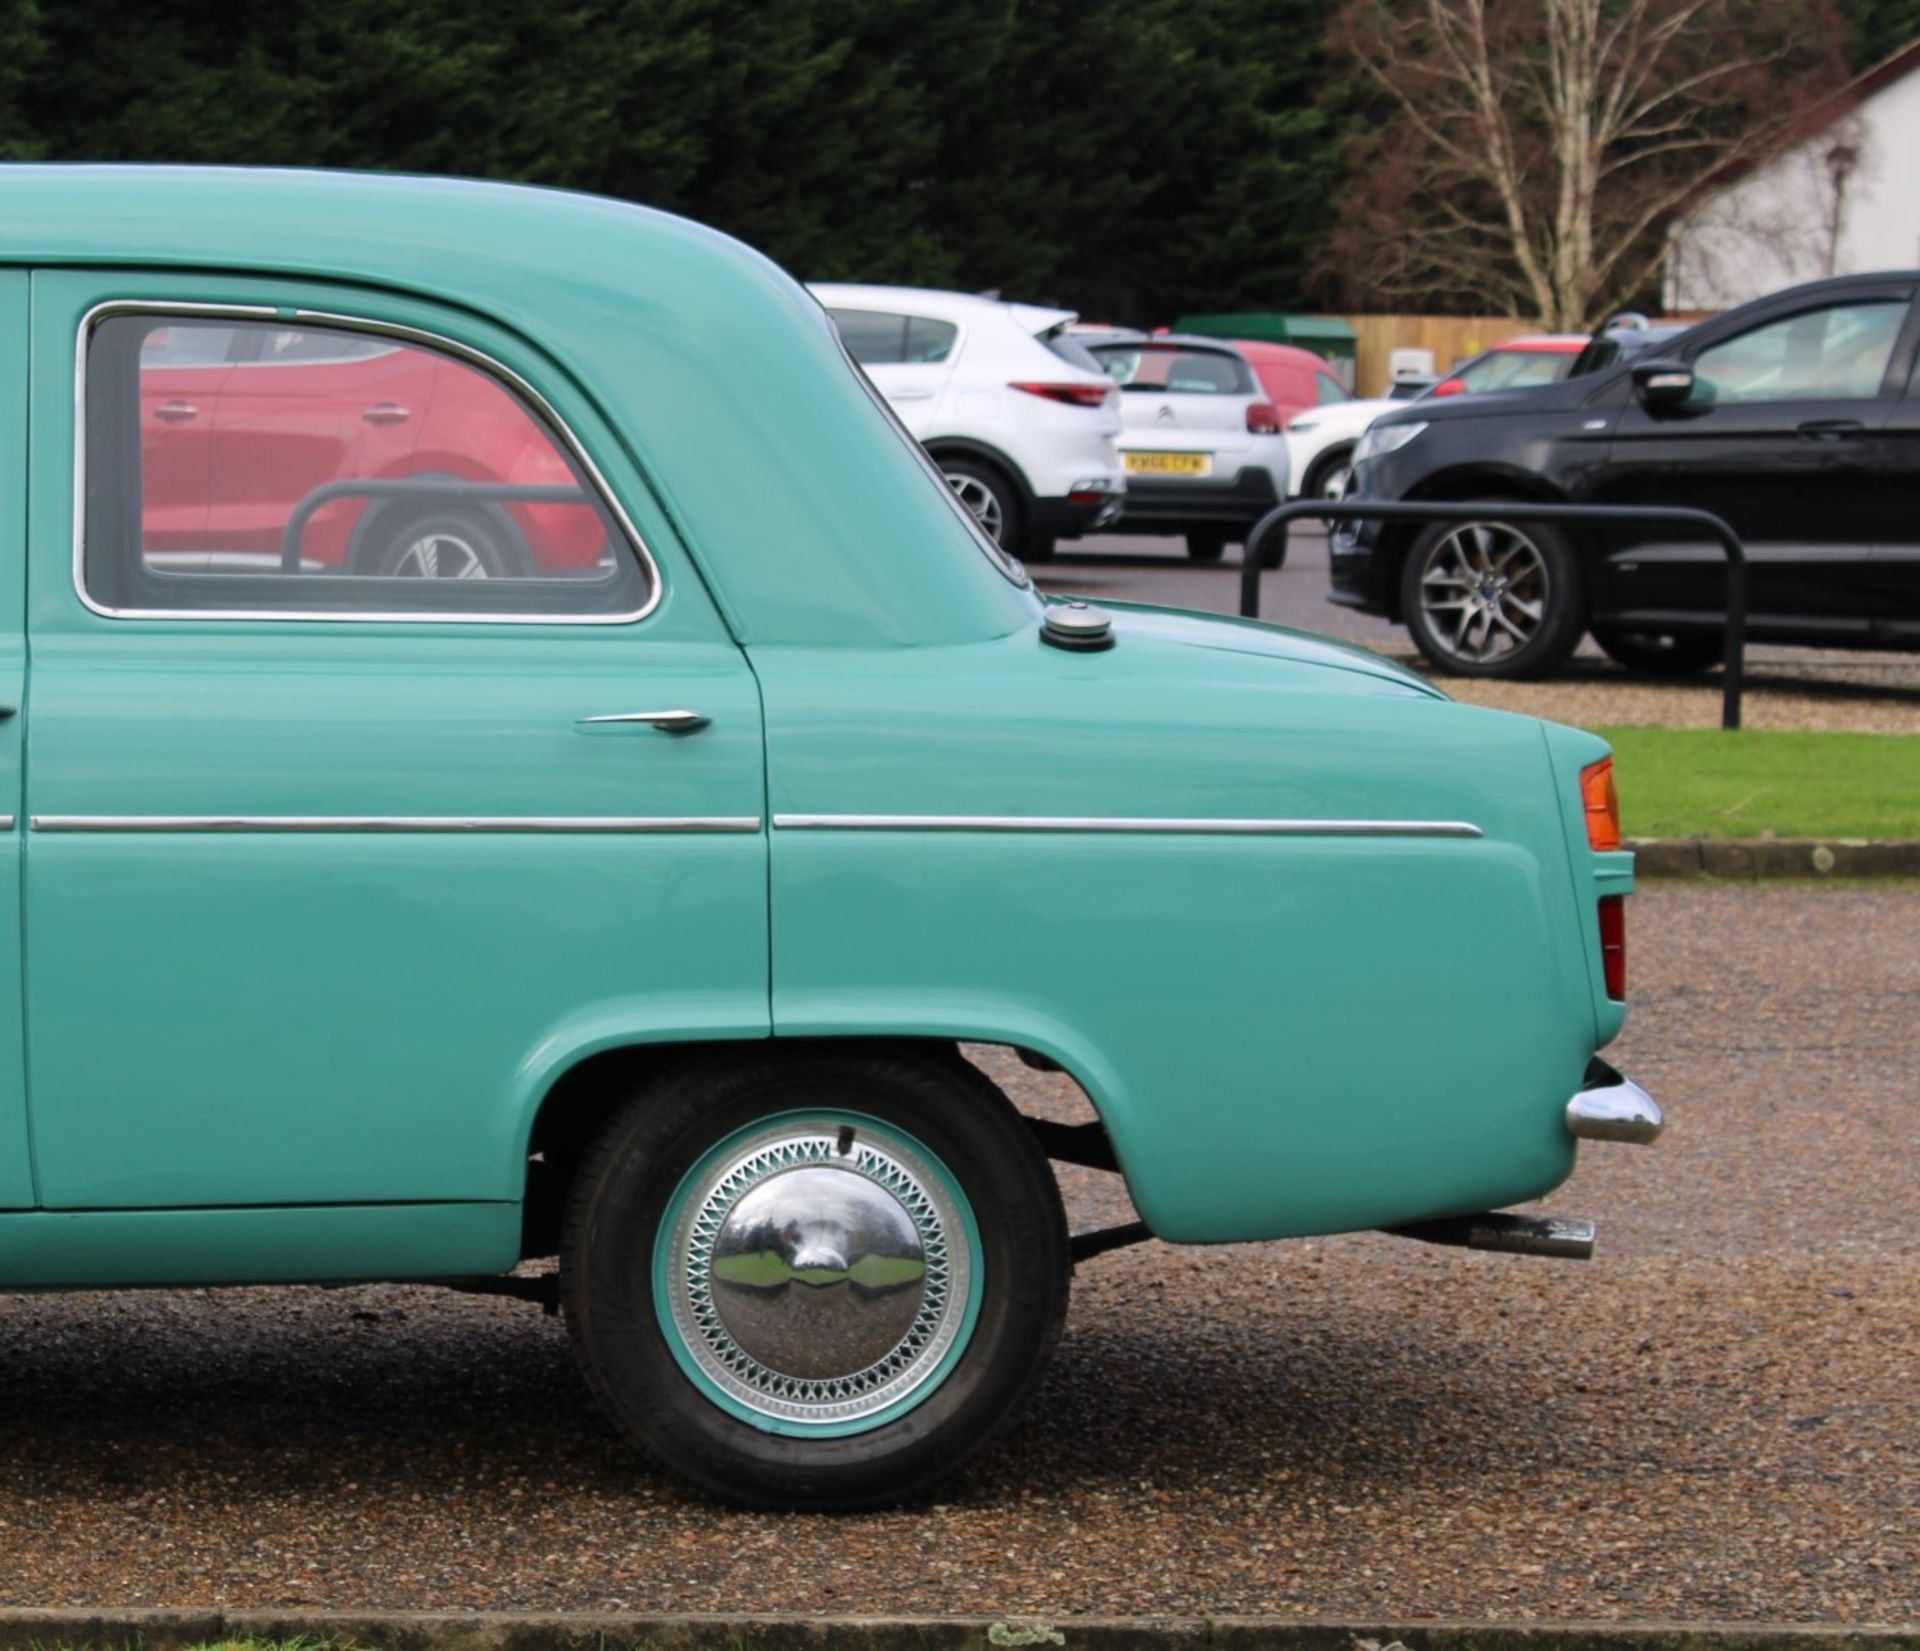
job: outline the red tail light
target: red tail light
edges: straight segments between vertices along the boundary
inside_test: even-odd
[[[1111,386],[1082,383],[1032,382],[1014,382],[1009,387],[1043,398],[1066,404],[1092,408],[1102,407],[1115,392]]]
[[[1245,416],[1246,428],[1250,434],[1278,434],[1282,428],[1282,421],[1278,410],[1273,404],[1266,402],[1255,402],[1248,405]]]
[[[1456,377],[1443,380],[1434,386],[1430,393],[1435,397],[1451,396],[1467,392],[1468,386],[1464,380]]]
[[[1626,969],[1627,963],[1625,917],[1625,900],[1622,895],[1603,896],[1598,903],[1599,932],[1606,990],[1609,999],[1624,1002],[1626,995]]]

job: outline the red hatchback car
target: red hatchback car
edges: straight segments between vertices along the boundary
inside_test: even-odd
[[[1251,365],[1269,400],[1279,411],[1282,428],[1297,414],[1311,407],[1353,399],[1351,394],[1324,358],[1304,348],[1252,340],[1232,340],[1233,346]]]
[[[145,559],[154,569],[177,573],[276,567],[283,557],[282,533],[300,502],[331,482],[420,480],[573,488],[577,477],[542,426],[493,379],[439,353],[365,335],[264,323],[157,327],[144,341],[139,365]],[[306,570],[384,577],[497,578],[586,572],[602,562],[606,533],[596,511],[584,503],[496,503],[431,496],[338,499],[318,505],[300,536],[297,554]]]

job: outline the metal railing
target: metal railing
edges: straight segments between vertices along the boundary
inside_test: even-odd
[[[1283,561],[1290,524],[1303,518],[1335,522],[1367,520],[1429,522],[1545,523],[1592,527],[1678,527],[1719,543],[1728,565],[1722,728],[1740,728],[1748,604],[1748,563],[1744,547],[1731,527],[1716,514],[1687,507],[1546,504],[1507,499],[1471,502],[1368,501],[1301,499],[1278,506],[1259,521],[1247,536],[1238,610],[1243,617],[1258,618],[1260,583],[1268,538],[1277,532]]]
[[[283,532],[281,555],[283,573],[301,572],[300,540],[309,521],[322,506],[343,498],[377,499],[394,498],[437,500],[456,504],[533,503],[594,505],[595,501],[577,485],[524,485],[469,482],[458,478],[420,478],[391,480],[353,479],[322,484],[304,495],[291,512]]]

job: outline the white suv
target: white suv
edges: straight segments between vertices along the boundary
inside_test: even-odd
[[[1055,540],[1105,528],[1121,515],[1126,484],[1116,444],[1120,428],[1118,394],[1098,363],[1065,331],[1075,314],[962,294],[903,287],[817,283],[810,288],[832,317],[847,348],[914,437],[922,443],[991,538],[1014,554],[1034,560],[1050,553]]]

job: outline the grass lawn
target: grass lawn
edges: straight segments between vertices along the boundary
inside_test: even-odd
[[[1632,836],[1801,837],[1920,838],[1920,736],[1618,727],[1596,730],[1614,746],[1624,832]]]

